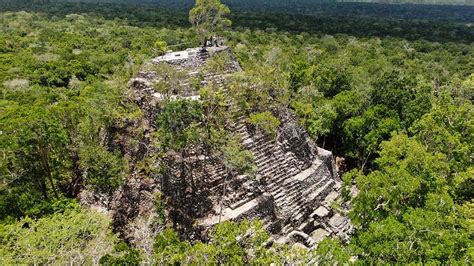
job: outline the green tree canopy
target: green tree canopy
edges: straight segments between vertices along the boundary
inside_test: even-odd
[[[6,265],[21,264],[97,264],[102,256],[111,251],[111,247],[118,241],[118,237],[111,232],[110,225],[111,219],[105,215],[92,210],[81,209],[77,203],[72,203],[65,210],[43,218],[36,220],[26,217],[16,222],[9,224],[0,224],[0,253],[1,263]]]
[[[231,21],[227,17],[230,13],[230,9],[218,0],[196,0],[195,6],[189,13],[189,20],[194,27],[200,39],[202,45],[205,46],[205,40],[209,34],[216,34],[225,27],[231,26]]]

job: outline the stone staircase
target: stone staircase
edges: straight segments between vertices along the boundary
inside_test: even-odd
[[[202,192],[209,192],[210,195],[214,195],[215,202],[220,202],[221,197],[225,186],[225,192],[223,196],[223,200],[224,206],[227,206],[231,209],[236,209],[259,196],[261,193],[255,190],[255,185],[256,181],[244,175],[238,175],[236,176],[231,173],[228,173],[223,165],[217,161],[208,160],[208,161],[202,163],[203,169],[201,169],[194,174],[193,178],[201,181],[204,185],[200,186],[203,187]]]
[[[324,162],[315,156],[312,165],[306,169],[300,169],[299,166],[303,164],[292,152],[285,152],[283,148],[283,144],[274,139],[272,139],[258,131],[252,134],[248,130],[245,122],[240,122],[233,131],[240,135],[244,147],[254,153],[258,169],[257,174],[261,176],[266,184],[266,192],[270,193],[273,197],[277,214],[283,225],[282,233],[288,233],[296,229],[307,219],[317,206],[317,202],[322,201],[333,189],[336,184],[334,177],[330,174]],[[312,181],[308,181],[311,177]]]
[[[198,51],[198,52],[197,56],[199,61],[203,64],[205,64],[208,59],[210,58],[210,54],[208,50],[205,49],[203,50]]]
[[[233,73],[235,72],[231,70],[227,70],[221,73],[216,73],[212,72],[206,73],[202,76],[203,80],[201,81],[201,85],[204,86],[212,84],[212,83],[220,89],[225,89],[225,85],[227,77]]]

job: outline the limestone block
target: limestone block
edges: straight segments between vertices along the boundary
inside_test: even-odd
[[[275,243],[280,244],[287,244],[291,242],[291,239],[288,237],[284,236],[282,237],[281,237],[275,240]]]
[[[344,226],[348,223],[348,219],[347,218],[342,216],[338,213],[335,214],[335,215],[331,217],[328,224],[337,229],[343,229]]]
[[[297,242],[298,243],[294,243],[292,247],[295,248],[299,249],[303,249],[307,250],[309,248],[304,245],[304,244]]]
[[[329,210],[323,206],[318,207],[315,211],[314,214],[315,215],[320,218],[323,218],[329,215]]]

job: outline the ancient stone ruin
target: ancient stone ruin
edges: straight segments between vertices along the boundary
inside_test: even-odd
[[[175,213],[175,220],[185,226],[196,226],[205,229],[221,221],[259,218],[264,222],[266,229],[273,234],[273,241],[281,243],[298,243],[311,249],[326,236],[335,235],[347,240],[352,228],[349,221],[342,212],[334,210],[332,204],[340,197],[341,181],[337,173],[332,153],[316,146],[303,128],[299,125],[295,116],[288,109],[274,112],[282,123],[279,127],[276,136],[270,137],[262,131],[246,123],[242,118],[236,123],[230,124],[228,129],[238,134],[243,147],[251,151],[256,158],[257,171],[255,177],[233,174],[229,175],[222,163],[211,155],[196,153],[185,158],[175,155],[169,155],[170,169],[166,176],[157,177],[156,187],[170,197],[171,203],[178,209]],[[199,100],[197,92],[193,90],[189,82],[193,77],[200,76],[203,84],[213,82],[219,86],[223,86],[227,75],[242,70],[230,49],[226,47],[209,47],[205,52],[198,48],[171,53],[155,58],[149,63],[154,65],[166,64],[186,74],[179,94],[172,95],[172,99],[183,98]],[[153,120],[158,110],[157,106],[164,96],[152,89],[156,73],[144,71],[130,81],[129,86],[142,110],[149,119],[145,126],[149,130],[153,130]],[[207,73],[203,73],[202,69],[208,59],[218,54],[227,54],[231,60],[227,64],[224,71]],[[201,182],[194,185],[199,188],[190,194],[188,188],[178,189],[180,185],[178,175],[186,175]],[[189,163],[191,171],[185,172],[172,165],[178,161]]]

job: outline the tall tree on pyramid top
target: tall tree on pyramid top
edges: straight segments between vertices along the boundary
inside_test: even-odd
[[[230,9],[225,5],[220,2],[220,0],[196,0],[196,3],[193,9],[190,10],[189,15],[189,20],[195,29],[200,39],[202,47],[206,47],[206,41],[209,36],[217,35],[220,32],[225,28],[230,26],[232,24],[231,20],[227,18],[230,13]]]

